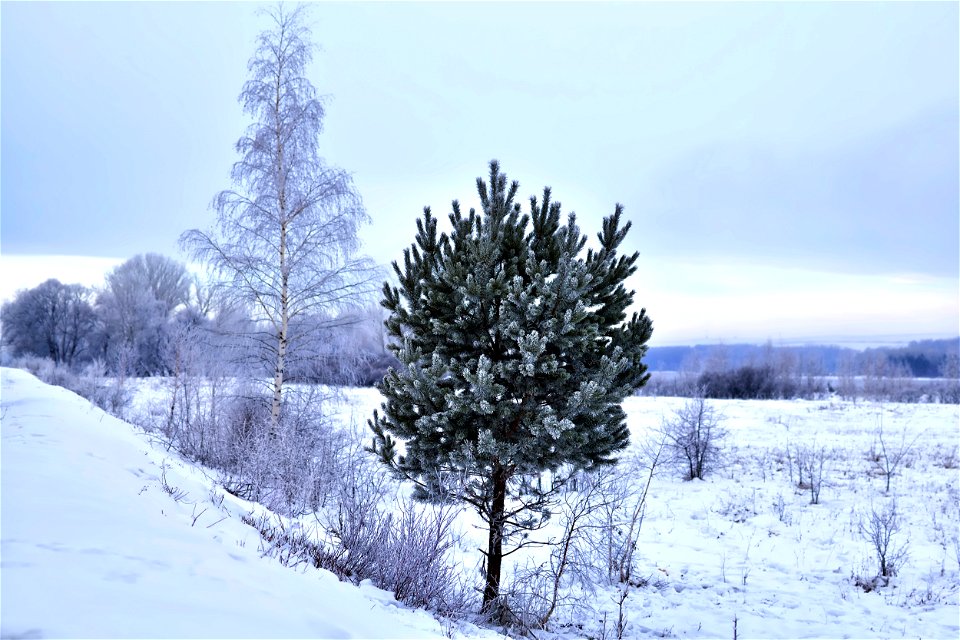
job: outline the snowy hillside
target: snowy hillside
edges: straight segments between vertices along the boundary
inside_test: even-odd
[[[211,493],[211,481],[120,420],[110,417],[69,391],[45,385],[21,370],[2,369],[2,608],[1,637],[179,638],[306,637],[320,638],[443,637],[442,625],[426,613],[400,608],[388,594],[364,584],[359,590],[324,571],[296,571],[261,556],[259,534],[238,519],[250,509],[227,495]]]

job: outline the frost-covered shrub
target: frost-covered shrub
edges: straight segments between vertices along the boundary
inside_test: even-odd
[[[738,524],[746,522],[750,518],[758,514],[758,510],[756,502],[756,489],[752,493],[740,492],[733,492],[721,498],[715,510],[718,514],[730,519],[733,522]]]
[[[671,459],[686,479],[703,479],[706,473],[715,469],[721,462],[721,446],[728,433],[721,427],[722,417],[702,396],[688,402],[672,416],[663,420],[662,429],[667,451]]]
[[[67,389],[88,400],[98,407],[115,416],[123,417],[132,401],[131,390],[125,386],[122,379],[107,378],[102,361],[91,361],[79,372],[65,364],[58,364],[48,358],[32,356],[23,356],[12,361],[11,366],[28,371],[45,383]]]
[[[597,585],[612,586],[624,594],[647,581],[636,575],[634,563],[651,483],[663,459],[665,444],[660,440],[642,446],[643,451],[613,465],[574,475],[565,482],[563,495],[552,508],[552,520],[559,524],[559,534],[549,540],[550,554],[544,561],[529,559],[513,569],[510,579],[503,589],[496,620],[507,628],[510,634],[531,635],[542,629],[563,633],[573,630],[579,635],[585,633],[584,623],[595,613],[583,598],[583,594],[595,592]]]
[[[919,434],[908,442],[906,436],[906,430],[902,431],[900,438],[891,438],[888,433],[884,438],[882,415],[878,420],[878,424],[875,441],[872,446],[868,457],[872,464],[874,473],[885,478],[885,491],[889,494],[892,477],[900,472],[901,467],[911,465],[910,460],[914,446],[919,438]]]
[[[128,410],[133,400],[133,393],[129,386],[124,383],[124,379],[107,376],[107,370],[103,360],[94,360],[86,365],[80,374],[74,378],[76,386],[70,389],[91,401],[100,408],[118,417],[125,418]]]
[[[171,394],[159,416],[155,416],[152,425],[181,455],[219,472],[221,482],[227,491],[244,499],[259,502],[280,513],[292,515],[314,511],[325,503],[329,494],[335,490],[335,478],[340,472],[340,458],[357,438],[337,425],[326,413],[331,400],[317,388],[296,389],[285,396],[282,417],[276,425],[272,425],[270,395],[262,389],[238,383],[228,378],[185,375],[170,379]]]
[[[303,395],[287,393],[281,418],[275,427],[271,425],[269,398],[266,394],[236,396],[227,401],[223,416],[223,439],[217,441],[224,450],[215,453],[214,459],[219,461],[225,488],[238,496],[259,502],[278,512],[293,515],[315,511],[326,502],[329,493],[336,490],[335,477],[342,472],[342,459],[355,437],[335,425],[323,411],[324,403],[312,393],[313,387]]]
[[[788,525],[792,524],[793,519],[787,509],[787,503],[782,493],[778,493],[773,503],[773,509],[777,516],[779,521]]]
[[[960,468],[960,447],[955,445],[951,448],[943,449],[939,450],[939,457],[937,465],[945,469],[952,470]]]
[[[960,404],[960,380],[950,377],[926,381],[924,389],[925,393],[925,399],[930,402],[946,404]]]
[[[387,546],[384,550],[386,557],[379,560],[375,577],[382,588],[389,589],[398,600],[414,607],[427,608],[448,615],[462,613],[467,610],[472,598],[457,566],[450,557],[456,542],[452,529],[460,510],[450,505],[419,505],[407,500],[401,503],[398,516],[392,520]]]
[[[317,515],[318,528],[312,531],[285,525],[282,518],[265,516],[244,518],[244,522],[257,528],[266,544],[265,553],[290,566],[303,564],[328,570],[355,584],[368,580],[378,587],[391,592],[397,600],[413,607],[425,608],[444,615],[460,615],[476,606],[476,598],[451,555],[457,543],[453,528],[460,511],[448,505],[422,505],[405,498],[396,503],[393,493],[395,486],[379,465],[371,465],[360,449],[353,449],[342,462],[339,489]]]
[[[12,366],[29,372],[45,383],[57,386],[67,387],[66,383],[73,375],[69,367],[56,364],[51,358],[28,355],[19,357],[12,361]]]
[[[814,444],[795,444],[792,449],[788,449],[790,465],[790,476],[792,481],[794,467],[797,471],[797,487],[810,492],[811,504],[819,504],[821,491],[826,475],[826,463],[828,459],[826,448],[822,446],[818,447]]]
[[[880,508],[872,507],[870,512],[861,516],[859,528],[861,534],[870,545],[876,556],[878,568],[878,577],[882,579],[884,586],[888,583],[890,577],[896,576],[908,556],[907,542],[900,542],[897,538],[903,527],[903,521],[896,500],[891,500]]]
[[[326,505],[320,506],[316,517],[331,541],[322,566],[356,583],[369,578],[379,587],[392,592],[398,600],[412,606],[426,608],[448,615],[461,613],[470,607],[475,599],[451,557],[456,544],[454,525],[461,510],[448,504],[420,504],[406,498],[397,500],[397,485],[383,466],[377,463],[360,446],[354,445],[342,450],[333,464],[338,471],[328,492]]]

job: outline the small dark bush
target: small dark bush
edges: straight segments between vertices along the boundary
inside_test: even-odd
[[[793,394],[779,383],[774,368],[767,366],[744,366],[734,370],[722,372],[706,372],[701,375],[698,383],[703,388],[705,396],[709,398],[744,399],[767,399],[783,397],[788,397]]]

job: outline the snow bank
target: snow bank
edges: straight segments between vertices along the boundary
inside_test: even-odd
[[[425,612],[401,608],[390,595],[366,585],[360,588],[341,583],[328,571],[290,569],[260,555],[259,534],[238,520],[244,506],[211,491],[214,483],[127,424],[108,415],[67,390],[48,386],[23,371],[2,369],[2,512],[0,554],[2,589],[0,633],[3,637],[193,638],[302,637],[325,638],[442,637],[443,626]]]

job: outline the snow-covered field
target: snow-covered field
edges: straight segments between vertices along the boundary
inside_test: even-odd
[[[729,436],[721,467],[703,481],[686,482],[666,468],[654,478],[637,550],[635,574],[643,578],[625,600],[626,637],[734,638],[755,638],[959,638],[960,529],[960,417],[957,406],[854,403],[827,401],[717,401]],[[217,489],[212,479],[125,422],[107,416],[70,392],[44,385],[25,372],[2,370],[2,549],[1,636],[15,637],[427,637],[495,634],[469,625],[438,621],[426,613],[407,609],[373,586],[352,587],[324,571],[287,568],[262,555],[258,533],[239,520],[254,507]],[[877,575],[875,552],[860,533],[861,519],[895,499],[906,521],[892,542],[909,553],[904,565],[888,585],[866,593],[855,581]],[[600,637],[603,614],[607,612],[606,638],[617,611],[615,587],[600,587],[578,601],[576,627],[567,627],[562,636]],[[635,443],[644,443],[683,399],[638,397],[625,402]],[[826,451],[820,504],[810,504],[810,493],[791,482],[788,452],[797,446]],[[869,457],[881,422],[887,445],[913,444],[888,494]],[[342,415],[361,424],[379,402],[376,392],[356,389]],[[474,572],[481,539],[464,512],[464,570]],[[560,610],[554,618],[560,622],[573,614]]]
[[[673,477],[655,480],[640,541],[638,565],[647,567],[653,587],[638,591],[630,611],[636,633],[683,637],[732,637],[734,616],[740,638],[960,638],[957,539],[960,522],[960,488],[957,453],[960,425],[957,406],[852,404],[826,401],[715,401],[730,434],[725,466],[704,481],[684,482]],[[895,497],[905,520],[903,530],[892,539],[910,554],[899,574],[888,586],[867,594],[853,583],[855,576],[871,577],[877,574],[875,553],[860,532],[860,518]],[[797,446],[825,447],[826,461],[819,504],[810,504],[810,493],[790,482],[787,451]],[[886,444],[901,445],[900,433],[907,432],[907,445],[918,436],[900,476],[893,477],[889,496],[868,457],[882,416]],[[674,399],[638,398],[627,401],[634,437],[658,426],[660,413],[685,401]]]

